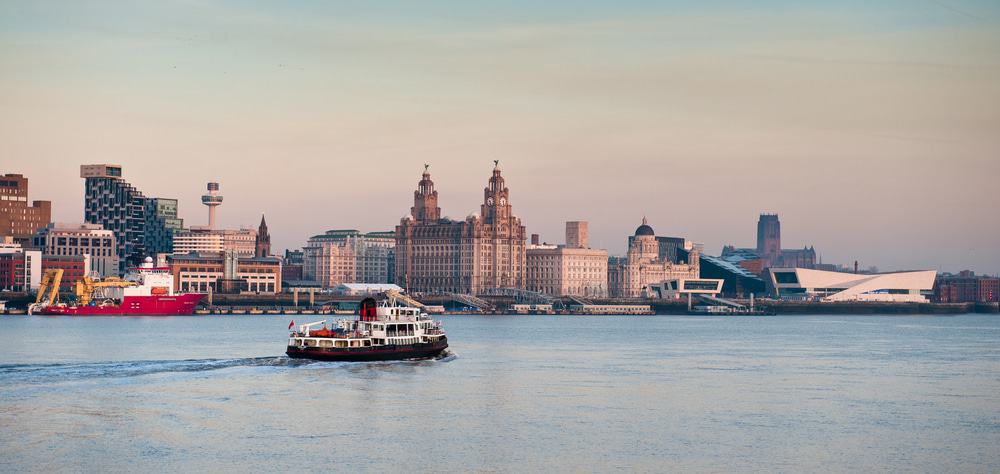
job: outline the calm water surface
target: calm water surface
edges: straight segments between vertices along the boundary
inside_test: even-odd
[[[444,317],[455,355],[436,361],[357,364],[289,361],[283,355],[288,317],[242,316],[147,318],[0,317],[0,472],[41,471],[334,471],[494,472],[583,471],[863,471],[1000,472],[1000,316],[967,315],[955,317],[814,316],[746,318],[702,317],[540,317],[536,316]]]

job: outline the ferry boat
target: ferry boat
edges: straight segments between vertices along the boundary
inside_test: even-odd
[[[70,303],[59,302],[59,291],[63,269],[48,270],[43,276],[36,302],[28,307],[28,313],[38,315],[97,316],[117,316],[140,315],[147,316],[192,315],[197,305],[205,295],[198,293],[174,293],[173,288],[173,276],[167,267],[154,267],[151,258],[147,257],[141,267],[130,269],[124,279],[112,277],[102,279],[85,277],[76,282],[74,290],[76,299]]]
[[[358,320],[340,320],[327,329],[325,320],[302,325],[290,333],[286,353],[289,357],[329,361],[379,361],[430,358],[441,354],[448,346],[448,341],[439,321],[434,321],[418,307],[396,305],[395,301],[378,304],[370,297],[361,302]],[[294,328],[294,322],[288,329]]]

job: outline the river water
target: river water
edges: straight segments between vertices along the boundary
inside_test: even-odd
[[[323,471],[491,472],[844,471],[1000,472],[1000,316],[965,315],[952,317],[874,316],[704,317],[444,316],[454,354],[434,361],[353,364],[291,361],[283,356],[288,316],[233,316],[141,318],[0,317],[0,471],[129,472],[142,471],[213,472]]]

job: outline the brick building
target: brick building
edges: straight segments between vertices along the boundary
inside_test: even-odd
[[[28,201],[28,179],[20,174],[4,174],[0,179],[0,241],[5,237],[11,237],[15,243],[25,246],[29,245],[32,237],[39,229],[44,227],[50,222],[51,214],[51,201],[45,201]]]

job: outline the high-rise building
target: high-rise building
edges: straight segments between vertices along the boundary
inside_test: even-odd
[[[395,232],[378,232],[362,233],[356,230],[330,230],[323,234],[311,237],[303,249],[303,278],[317,282],[324,288],[331,288],[343,283],[393,283],[395,271]]]
[[[20,174],[4,174],[0,179],[0,240],[4,237],[11,237],[13,242],[23,245],[29,244],[32,237],[38,229],[45,227],[50,222],[51,214],[51,201],[32,201],[30,206],[28,202],[28,179]]]
[[[90,256],[89,270],[97,273],[103,277],[119,275],[119,260],[116,250],[115,237],[112,231],[103,229],[100,225],[92,224],[58,223],[52,223],[37,232],[33,238],[32,246],[42,251],[45,257]]]
[[[270,256],[271,242],[266,222],[263,214],[258,228],[255,243],[255,257],[265,257]]]
[[[528,245],[526,251],[526,289],[556,296],[606,297],[608,293],[608,252],[604,250],[587,248],[587,222],[567,222],[566,231],[566,246],[547,245]]]
[[[177,199],[155,198],[146,198],[144,240],[146,251],[149,255],[168,254],[173,252],[173,238],[175,234],[183,230],[183,220],[179,218],[177,213],[178,203]]]
[[[442,217],[438,205],[438,195],[426,166],[414,196],[414,204],[409,215],[403,217],[396,229],[396,283],[410,291],[419,292],[453,292],[475,294],[486,288],[525,288],[525,257],[526,237],[525,228],[518,217],[513,214],[507,188],[497,161],[495,166],[486,188],[479,213],[472,213],[463,222]]]
[[[142,262],[146,256],[145,241],[145,226],[146,198],[141,192],[122,178],[122,169],[118,164],[81,165],[81,177],[85,179],[84,221],[88,223],[97,224],[114,233],[116,246],[116,252],[119,258],[119,272],[123,273],[126,267],[135,266]]]
[[[659,239],[644,217],[642,223],[628,240],[629,246],[625,259],[616,258],[609,260],[608,276],[610,295],[617,297],[638,297],[651,295],[650,286],[671,279],[699,278],[700,253],[692,242],[685,241],[682,249],[673,249],[678,256],[678,260],[664,259],[671,252],[665,251],[660,247],[673,243],[675,238]],[[686,255],[686,261],[680,261],[680,254]]]

